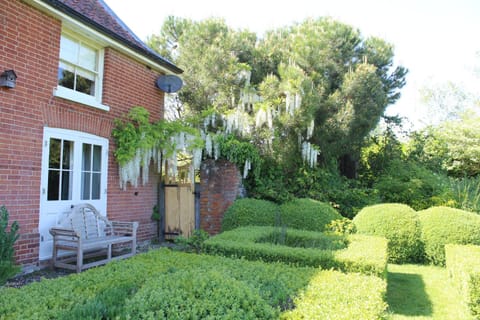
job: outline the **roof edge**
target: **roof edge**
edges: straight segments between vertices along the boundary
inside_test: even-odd
[[[125,39],[109,29],[92,20],[66,5],[56,0],[36,0],[46,4],[78,21],[83,23],[106,36],[111,38],[148,59],[176,74],[182,74],[183,70],[164,58],[157,54],[152,50],[147,50],[147,48],[143,48]],[[132,33],[133,37],[138,38],[127,26],[127,30]],[[123,26],[126,25],[115,14],[115,18],[120,20]],[[107,6],[109,10],[113,12],[106,4],[102,1],[102,5]]]

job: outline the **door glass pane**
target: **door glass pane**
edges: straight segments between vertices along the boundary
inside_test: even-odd
[[[92,192],[91,199],[96,200],[100,199],[100,189],[101,185],[100,180],[101,182],[101,174],[99,173],[93,173],[92,176]]]
[[[82,169],[81,194],[82,200],[100,200],[101,180],[101,161],[102,147],[99,145],[83,144],[82,151]]]
[[[71,141],[51,138],[49,148],[49,162],[48,177],[47,196],[47,200],[51,201],[66,200],[72,200],[72,182],[73,176],[72,177],[73,162],[73,142]]]
[[[84,172],[82,173],[81,190],[81,199],[84,200],[90,200],[90,181],[91,173],[89,172]]]
[[[63,170],[62,173],[62,185],[61,200],[71,200],[72,196],[71,191],[72,193],[72,178],[70,172],[68,171]]]
[[[49,152],[49,168],[53,168],[58,169],[60,168],[60,160],[61,144],[61,140],[52,138],[51,137],[49,147],[50,145]]]
[[[91,145],[89,144],[83,144],[82,169],[84,171],[89,171],[91,167]]]
[[[93,171],[97,172],[101,171],[101,146],[95,145],[93,147]]]
[[[62,168],[65,169],[71,169],[71,165],[73,154],[73,142],[71,141],[64,140],[63,147],[63,159]]]
[[[57,170],[49,170],[48,175],[48,191],[47,200],[51,201],[54,200],[59,200],[59,182],[60,172]]]

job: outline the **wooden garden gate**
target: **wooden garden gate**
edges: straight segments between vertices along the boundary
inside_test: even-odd
[[[193,232],[197,226],[196,219],[196,201],[194,186],[190,183],[186,183],[184,184],[170,184],[164,185],[165,205],[165,216],[164,231],[165,239],[172,239],[179,235],[186,237],[189,237]]]

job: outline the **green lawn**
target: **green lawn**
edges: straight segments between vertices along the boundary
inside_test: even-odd
[[[458,293],[450,282],[446,269],[442,267],[414,265],[400,265],[390,264],[388,267],[388,276],[387,299],[390,314],[388,319],[393,320],[411,319],[466,320],[472,319],[466,307],[461,303],[461,299]]]

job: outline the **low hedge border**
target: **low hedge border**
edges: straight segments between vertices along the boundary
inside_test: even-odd
[[[176,252],[166,249],[161,249],[138,255],[126,260],[112,262],[104,266],[90,269],[81,273],[55,279],[46,279],[18,289],[12,288],[0,288],[0,320],[24,319],[185,319],[194,312],[210,313],[210,319],[278,319],[282,310],[287,310],[293,308],[291,301],[299,292],[307,286],[310,280],[318,271],[314,268],[296,268],[280,263],[264,263],[204,255]],[[220,286],[213,290],[209,283],[213,283]],[[202,301],[209,301],[210,306],[202,305]],[[183,304],[179,304],[179,298]]]
[[[384,319],[387,306],[384,300],[386,293],[386,281],[377,277],[368,276],[356,273],[345,274],[337,271],[328,270],[319,272],[310,282],[307,288],[299,295],[294,299],[295,309],[282,313],[280,320],[321,319],[350,320],[352,319],[361,320]]]
[[[365,319],[377,319],[379,304],[376,298],[384,287],[369,284],[377,283],[376,278],[330,271],[323,271],[309,267],[295,267],[280,263],[267,263],[177,252],[166,249],[161,249],[138,255],[127,260],[117,261],[81,273],[55,279],[46,279],[18,289],[0,287],[0,319],[179,319],[191,318],[222,319],[299,319],[299,315],[306,314],[319,307],[326,319],[346,319],[343,315],[366,314],[367,304],[372,316]],[[330,289],[328,299],[324,296],[314,297],[311,292],[318,284]],[[312,305],[305,305],[307,298]]]
[[[453,282],[459,290],[475,319],[480,319],[480,246],[468,245],[459,245],[445,244],[446,266],[447,270]]]
[[[274,227],[266,227],[252,226],[238,228],[234,230],[227,231],[209,239],[204,244],[205,251],[211,254],[269,262],[281,262],[299,266],[308,266],[339,270],[346,272],[358,272],[370,275],[375,275],[385,279],[387,266],[387,239],[380,237],[361,235],[347,235],[348,245],[345,249],[335,250],[323,250],[312,248],[291,247],[269,243],[259,243],[259,241],[268,237],[279,230]],[[285,232],[295,237],[315,239],[325,238],[324,234],[318,232],[290,229]]]

